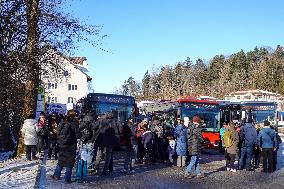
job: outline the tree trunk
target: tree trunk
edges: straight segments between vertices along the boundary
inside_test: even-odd
[[[39,7],[39,0],[27,0],[27,23],[28,27],[27,34],[27,68],[28,72],[26,85],[25,88],[24,106],[24,110],[23,114],[25,119],[28,115],[34,114],[34,116],[36,112],[37,100],[37,89],[39,82],[39,72],[38,51],[39,35],[38,31]]]

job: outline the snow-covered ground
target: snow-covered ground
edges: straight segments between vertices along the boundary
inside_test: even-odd
[[[26,161],[25,158],[20,158],[18,159],[12,159],[1,163],[2,165],[0,169],[0,189],[12,188],[23,189],[27,189],[34,188],[35,182],[36,182],[36,178],[38,171],[38,161]]]

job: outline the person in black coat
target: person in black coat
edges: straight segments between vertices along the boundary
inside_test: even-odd
[[[58,159],[58,146],[57,139],[59,123],[59,119],[57,114],[56,113],[52,113],[50,121],[47,123],[49,123],[48,127],[49,131],[49,142],[48,155],[48,159],[51,159],[52,153],[54,152],[55,159]]]
[[[134,166],[137,155],[137,149],[138,149],[136,133],[137,133],[137,125],[134,124],[132,118],[129,118],[127,122],[123,127],[123,138],[125,141],[126,149],[124,165],[124,170],[123,168],[120,172],[125,174],[129,172],[130,173],[134,173]]]
[[[57,140],[59,147],[59,153],[58,162],[52,178],[57,180],[60,179],[61,172],[64,166],[65,168],[66,166],[65,178],[65,182],[70,183],[71,181],[72,169],[74,166],[75,162],[77,145],[77,141],[80,137],[79,124],[78,120],[75,118],[76,114],[77,113],[73,110],[69,110],[66,118],[60,125],[58,129],[58,140]]]
[[[105,162],[102,174],[104,175],[107,174],[109,169],[111,172],[112,166],[110,166],[112,163],[112,152],[114,147],[118,147],[119,146],[120,134],[122,131],[122,125],[116,118],[115,113],[105,113],[107,114],[101,117],[95,122],[94,123],[92,127],[93,133],[92,141],[93,141],[97,150],[96,159],[94,165],[97,172],[99,171],[99,165],[102,158],[103,151],[107,151],[106,152]]]

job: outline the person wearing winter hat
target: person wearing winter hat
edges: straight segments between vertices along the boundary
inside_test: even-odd
[[[258,137],[258,141],[262,155],[263,159],[263,172],[273,172],[273,152],[276,151],[277,146],[277,141],[276,134],[274,130],[270,128],[270,122],[267,120],[265,120],[264,123],[264,127],[259,133]]]
[[[189,165],[186,168],[184,177],[188,178],[192,178],[195,176],[192,172],[192,168],[195,167],[196,177],[199,178],[204,178],[204,176],[201,172],[200,166],[199,163],[199,158],[201,154],[201,144],[203,141],[203,139],[201,133],[200,122],[200,118],[199,116],[195,116],[191,119],[193,120],[193,124],[192,125],[188,127],[187,138],[188,153],[191,157]]]

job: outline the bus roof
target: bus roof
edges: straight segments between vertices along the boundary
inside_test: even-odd
[[[163,101],[161,102],[156,102],[144,105],[145,106],[140,107],[140,110],[146,112],[146,113],[157,112],[166,112],[170,111],[174,109],[178,106],[178,103],[175,101]]]
[[[202,100],[194,98],[180,98],[182,99],[178,99],[177,102],[181,103],[185,102],[183,103],[200,103],[207,104],[218,105],[220,104],[216,101],[212,100]]]
[[[99,102],[111,103],[124,104],[134,105],[135,104],[135,100],[134,97],[130,96],[120,95],[114,94],[96,93],[89,93],[87,97],[89,99],[92,101]]]

